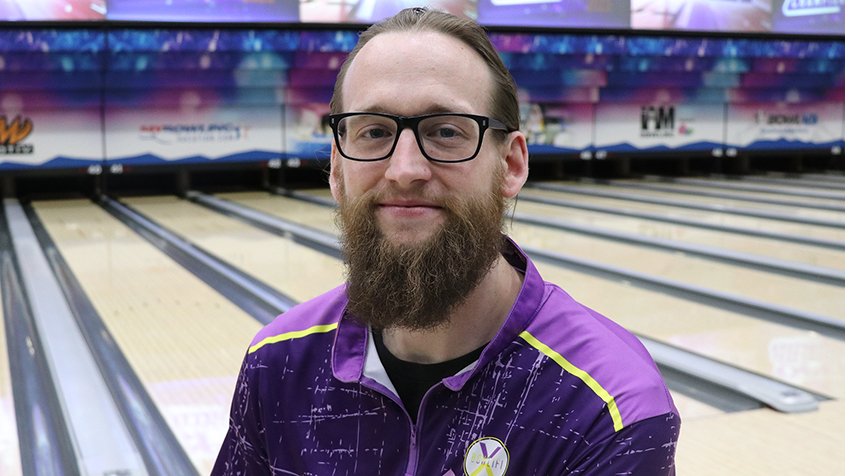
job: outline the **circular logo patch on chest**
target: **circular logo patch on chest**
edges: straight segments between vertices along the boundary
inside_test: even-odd
[[[502,476],[506,473],[509,462],[509,455],[505,446],[499,439],[491,437],[485,437],[479,439],[472,443],[467,451],[464,463],[464,471],[466,476]]]

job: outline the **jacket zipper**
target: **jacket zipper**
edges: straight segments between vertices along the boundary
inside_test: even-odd
[[[415,476],[417,469],[419,457],[419,444],[418,439],[419,431],[422,427],[422,422],[424,414],[425,403],[429,394],[436,388],[443,385],[442,382],[438,382],[425,393],[420,402],[420,407],[418,411],[416,425],[412,421],[406,408],[405,412],[411,425],[411,430],[408,467],[406,469],[406,476]]]

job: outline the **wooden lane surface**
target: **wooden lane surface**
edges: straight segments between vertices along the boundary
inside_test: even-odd
[[[21,476],[22,473],[16,416],[13,397],[9,358],[2,306],[0,307],[0,326],[0,475]]]
[[[522,200],[517,202],[516,210],[523,213],[558,219],[570,223],[596,227],[657,238],[675,240],[687,243],[707,246],[828,268],[845,270],[845,252],[808,245],[786,242],[748,235],[743,235],[650,220],[626,217],[605,213],[574,209]]]
[[[229,408],[240,364],[253,335],[260,329],[260,324],[99,207],[88,200],[34,202],[34,206],[40,218],[104,321],[110,332],[201,474],[208,474],[227,430]]]
[[[679,192],[672,195],[678,199],[683,199],[680,197],[691,197],[696,196],[682,192],[725,193],[745,197],[752,199],[771,199],[787,201],[810,206],[816,206],[820,205],[841,207],[845,206],[845,199],[805,197],[792,195],[779,194],[774,192],[754,191],[727,189],[719,189],[697,185],[666,182],[656,182],[636,180],[623,180],[619,183],[629,182],[635,184],[656,185]],[[626,188],[619,188],[618,190],[634,191],[644,189]],[[571,182],[560,182],[558,183],[571,184]],[[750,203],[747,201],[741,201],[741,203]]]
[[[699,180],[704,180],[724,190],[737,190],[733,187],[739,185],[745,190],[753,190],[759,192],[769,193],[776,191],[782,195],[787,196],[802,196],[800,195],[790,195],[796,193],[800,194],[809,191],[816,195],[836,200],[841,200],[845,198],[845,193],[841,190],[815,187],[811,188],[797,184],[793,185],[757,182],[746,180],[731,180],[710,178],[698,179]],[[713,187],[706,187],[713,189]]]
[[[662,294],[604,280],[543,263],[536,263],[546,280],[556,283],[581,302],[612,318],[631,331],[727,362],[832,396],[845,397],[845,343],[811,332],[803,331],[725,311]],[[331,229],[332,211],[324,207],[282,197],[258,194],[231,195],[226,198],[283,218],[326,230]],[[308,222],[298,222],[287,210],[295,207],[307,210]],[[556,250],[567,250],[564,245]]]
[[[310,299],[343,283],[343,269],[339,261],[307,247],[277,236],[188,201],[172,197],[146,197],[121,200],[150,218],[213,254],[300,302]],[[301,214],[300,219],[307,222],[309,216]]]
[[[795,223],[769,219],[741,216],[715,212],[634,202],[621,199],[602,198],[562,192],[532,189],[525,190],[523,194],[562,199],[587,204],[607,206],[624,210],[631,210],[640,212],[655,213],[668,217],[690,219],[716,224],[742,227],[765,231],[832,240],[845,243],[845,229]]]
[[[845,320],[845,287],[830,285],[714,261],[684,254],[659,250],[537,226],[515,223],[510,234],[519,243],[535,246],[552,251],[557,251],[606,264],[724,292],[804,311]]]
[[[845,397],[845,343],[811,332],[799,330],[650,291],[641,290],[628,285],[603,280],[543,263],[536,264],[545,279],[559,285],[580,302],[611,318],[631,331],[719,360],[838,398]]]
[[[734,199],[688,195],[680,195],[670,192],[640,189],[634,189],[601,185],[574,184],[566,183],[566,185],[577,187],[586,191],[612,192],[638,196],[646,198],[687,202],[699,205],[716,205],[772,213],[782,214],[787,217],[826,220],[838,223],[845,228],[845,212],[762,203]],[[845,206],[845,200],[839,202],[839,206]]]
[[[295,199],[287,198],[264,192],[245,192],[243,193],[230,193],[218,194],[217,197],[232,201],[257,210],[270,215],[296,222],[327,233],[338,234],[337,229],[333,221],[333,212],[325,207]],[[317,189],[325,192],[322,196],[332,197],[327,189]],[[314,190],[308,190],[308,194],[317,195]]]
[[[697,420],[684,420],[676,453],[677,474],[688,476],[760,475],[801,476],[840,475],[845,474],[845,458],[842,453],[843,442],[842,425],[845,420],[845,401],[822,402],[819,411],[805,414],[784,414],[765,409],[721,415]]]

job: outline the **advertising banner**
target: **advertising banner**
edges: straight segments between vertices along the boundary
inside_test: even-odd
[[[202,163],[244,161],[260,161],[281,158],[283,149],[282,134],[282,108],[278,106],[222,106],[218,107],[180,108],[145,108],[107,107],[105,116],[106,129],[106,155],[109,164],[136,165],[157,165],[169,163]]]
[[[590,149],[592,144],[593,128],[593,104],[554,104],[520,103],[521,122],[520,129],[526,136],[530,155],[577,153]]]
[[[574,54],[627,54],[626,38],[615,35],[606,35],[602,36],[592,35],[537,34],[521,33],[494,33],[488,35],[497,52],[520,53],[548,53],[565,55]]]
[[[286,109],[285,134],[286,155],[291,158],[306,160],[323,159],[329,159],[332,140],[332,133],[328,119],[330,112],[329,103],[302,103],[289,105]]]
[[[626,103],[637,104],[654,103],[658,104],[677,103],[705,103],[724,104],[731,97],[729,93],[735,90],[720,88],[653,88],[609,87],[600,89],[600,100],[604,103]]]
[[[13,95],[7,94],[0,99],[0,170],[25,169],[86,168],[91,165],[101,165],[104,157],[100,108],[90,108],[38,109],[22,108]]]
[[[598,70],[605,71],[615,67],[615,58],[609,55],[581,54],[526,53],[525,53],[499,52],[499,55],[508,69],[512,72],[519,71],[571,70]]]
[[[716,104],[676,103],[653,103],[651,104],[597,104],[596,110],[595,148],[600,151],[617,152],[669,151],[708,151],[721,150],[724,138],[724,106]]]
[[[537,74],[537,71],[517,70],[511,72],[513,78],[520,88],[549,87],[578,87],[605,86],[607,83],[607,72],[596,70],[573,70],[546,70],[541,74]]]
[[[727,131],[727,146],[748,150],[797,149],[823,149],[841,146],[843,122],[843,103],[770,104],[732,104],[728,106]]]

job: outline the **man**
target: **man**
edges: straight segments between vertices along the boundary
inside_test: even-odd
[[[479,26],[446,14],[411,8],[365,32],[340,71],[332,101],[331,123],[335,136],[331,157],[330,186],[339,206],[348,284],[286,312],[257,335],[244,361],[233,402],[229,431],[212,474],[217,475],[392,475],[456,476],[599,475],[671,475],[680,419],[652,359],[634,337],[609,320],[574,301],[557,286],[544,282],[528,258],[502,234],[506,198],[514,198],[527,178],[528,157],[524,135],[518,131],[519,115],[515,85]]]

